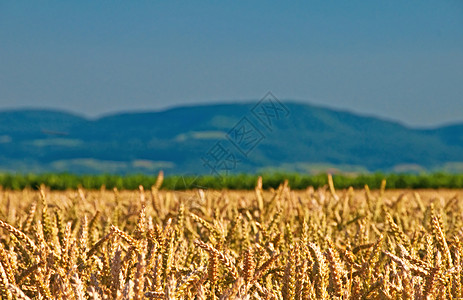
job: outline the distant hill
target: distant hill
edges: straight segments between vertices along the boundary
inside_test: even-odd
[[[394,122],[316,106],[291,102],[286,102],[279,110],[262,112],[254,107],[255,103],[208,105],[172,108],[164,111],[114,114],[93,120],[64,112],[43,110],[12,110],[0,112],[0,171],[23,172],[123,173],[154,173],[161,169],[170,174],[200,174],[211,173],[212,167],[222,172],[226,169],[231,172],[293,171],[314,173],[327,170],[351,172],[372,171],[403,172],[442,171],[463,172],[463,124],[424,130],[410,128]]]

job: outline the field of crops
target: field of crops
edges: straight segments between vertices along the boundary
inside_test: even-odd
[[[27,188],[38,189],[42,183],[52,190],[76,189],[80,187],[87,189],[98,189],[103,185],[110,189],[116,188],[120,190],[137,190],[141,184],[147,190],[158,180],[156,175],[146,175],[138,174],[124,175],[108,174],[86,175],[50,173],[46,174],[20,174],[0,173],[0,186],[6,189],[21,190]],[[336,174],[333,178],[334,183],[337,188],[363,188],[366,184],[373,189],[379,189],[383,179],[386,179],[388,188],[397,189],[417,189],[440,188],[463,189],[463,173],[451,173],[397,174],[368,173],[366,174]],[[182,176],[176,175],[169,175],[164,178],[162,188],[170,190],[185,190],[198,188],[208,189],[253,190],[259,175],[255,174],[230,174],[226,176],[205,175],[199,176],[192,174],[186,174]],[[317,188],[328,185],[327,174],[272,173],[262,175],[266,178],[263,183],[263,189],[276,188],[287,179],[292,189],[303,190],[311,186]]]
[[[462,285],[463,195],[463,190],[386,190],[384,181],[381,189],[335,189],[331,179],[327,186],[294,192],[286,182],[275,189],[263,189],[259,178],[254,191],[208,190],[172,191],[161,190],[161,176],[150,190],[128,191],[114,189],[51,191],[43,186],[40,190],[0,191],[0,292],[3,299],[322,299],[459,299],[463,297]]]

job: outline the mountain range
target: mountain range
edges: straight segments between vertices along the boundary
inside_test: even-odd
[[[138,173],[153,174],[162,169],[168,174],[204,174],[277,171],[315,173],[327,171],[360,172],[417,172],[434,171],[463,172],[463,123],[427,129],[412,128],[397,122],[306,104],[291,102],[268,101],[268,102],[216,104],[178,107],[162,111],[117,113],[92,119],[61,111],[21,109],[0,111],[0,172],[12,172],[29,173],[45,172],[96,173]]]

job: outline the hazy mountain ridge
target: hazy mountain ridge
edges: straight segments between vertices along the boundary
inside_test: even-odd
[[[369,116],[362,116],[348,112],[292,102],[285,102],[289,115],[273,122],[270,129],[258,123],[251,113],[254,103],[205,105],[178,107],[162,111],[148,112],[118,113],[95,119],[89,119],[65,112],[42,110],[18,110],[0,111],[0,170],[18,172],[38,172],[49,171],[87,173],[109,172],[114,173],[151,173],[163,168],[168,173],[210,173],[202,160],[211,148],[219,141],[237,155],[238,161],[232,172],[254,172],[262,170],[277,170],[312,172],[332,167],[349,171],[370,170],[394,171],[447,169],[453,171],[463,171],[463,123],[431,129],[413,129],[397,123]],[[263,138],[246,158],[239,153],[225,136],[244,116],[255,123]]]

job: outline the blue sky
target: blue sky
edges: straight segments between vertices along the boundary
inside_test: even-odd
[[[419,1],[294,1],[290,3],[279,1],[8,1],[0,1],[0,108],[41,107],[69,110],[89,117],[124,110],[154,110],[185,104],[257,100],[271,90],[277,97],[343,109],[400,121],[411,126],[431,126],[463,121],[463,4],[461,0]]]

